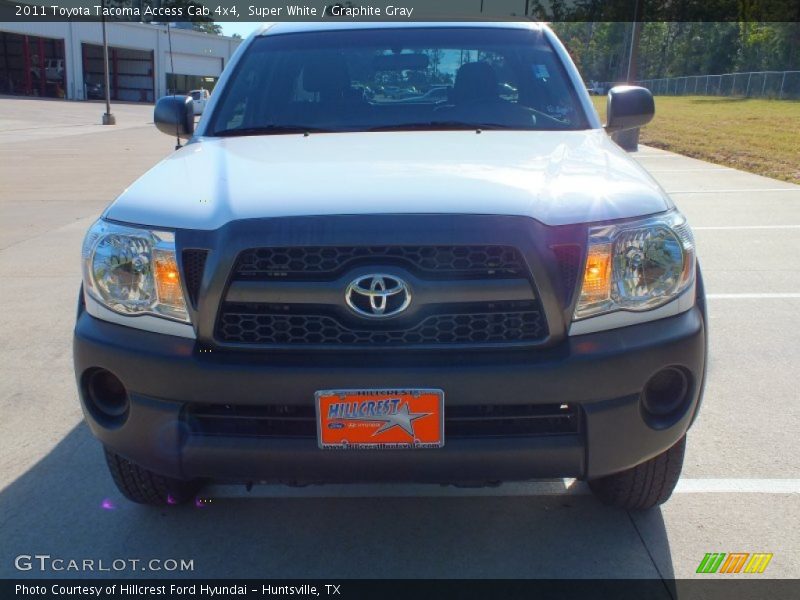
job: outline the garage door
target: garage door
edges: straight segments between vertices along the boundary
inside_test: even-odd
[[[153,51],[125,49],[126,48],[109,47],[109,66],[111,99],[115,100],[139,102],[154,102]],[[91,99],[102,98],[104,93],[103,46],[83,43],[82,47],[83,55],[84,85],[84,96]]]
[[[0,31],[0,94],[11,94],[32,96],[65,97],[66,80],[64,40],[17,34]]]

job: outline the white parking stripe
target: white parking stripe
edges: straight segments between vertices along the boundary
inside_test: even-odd
[[[750,493],[773,494],[800,494],[800,479],[680,479],[674,493]]]
[[[647,171],[652,174],[653,173],[679,173],[702,172],[729,171],[734,171],[736,170],[731,168],[725,167],[719,167],[717,168],[686,168],[668,169],[664,169],[648,168]]]
[[[800,229],[800,225],[753,225],[751,226],[706,226],[692,227],[692,231],[709,230],[769,230],[792,229]]]
[[[667,194],[711,194],[734,193],[750,193],[773,192],[800,192],[800,186],[795,187],[783,188],[769,188],[749,189],[745,188],[735,189],[707,190],[683,190],[673,191],[667,190]]]
[[[800,293],[732,293],[728,294],[707,294],[705,298],[715,300],[740,299],[789,299],[800,298]]]
[[[448,486],[417,484],[388,484],[318,485],[298,488],[278,485],[256,485],[248,492],[243,485],[214,485],[207,488],[206,495],[212,498],[359,498],[392,497],[396,498],[415,497],[498,497],[584,495],[591,493],[587,483],[572,479],[513,482],[493,487],[463,488]],[[800,479],[742,479],[684,478],[679,481],[674,494],[698,494],[717,493],[800,494]]]

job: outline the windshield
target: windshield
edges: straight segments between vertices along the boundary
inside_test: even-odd
[[[540,31],[499,28],[387,28],[286,34],[256,38],[239,62],[211,120],[207,135],[258,135],[312,131],[317,132],[434,129],[476,129],[569,130],[588,128],[584,113],[558,56]]]

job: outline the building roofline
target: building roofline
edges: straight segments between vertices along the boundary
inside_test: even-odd
[[[230,40],[241,40],[238,38],[221,34],[214,34],[195,30],[172,27],[171,30],[172,34],[177,35],[187,35],[206,38]],[[155,22],[147,23],[127,21],[114,21],[106,23],[108,24],[143,27],[154,27],[166,31],[169,23],[163,22]]]

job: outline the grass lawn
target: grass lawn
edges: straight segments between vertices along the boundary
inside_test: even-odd
[[[795,183],[800,185],[800,102],[756,99],[707,97],[701,96],[655,96],[656,114],[652,122],[641,130],[640,141],[645,144],[715,163]],[[606,97],[592,97],[602,119],[605,119]]]

